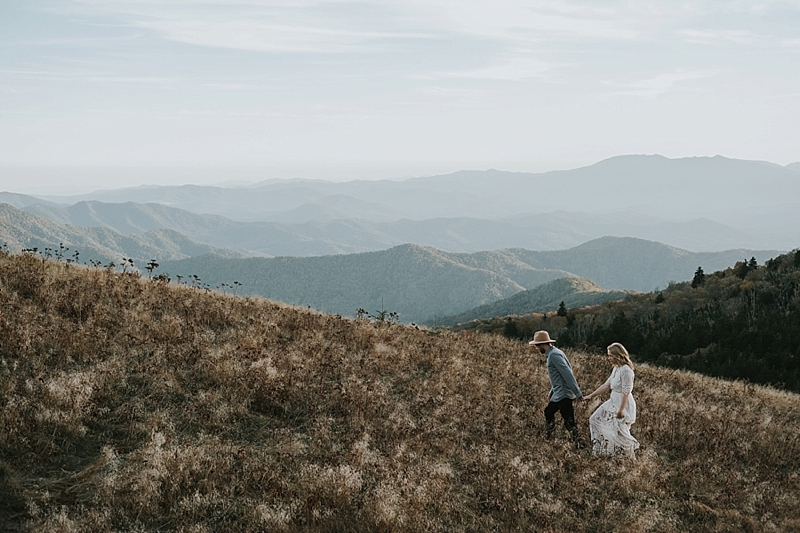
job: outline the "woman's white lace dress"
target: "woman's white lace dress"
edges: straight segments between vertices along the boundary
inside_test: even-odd
[[[611,388],[611,396],[590,417],[590,430],[594,453],[600,455],[623,455],[635,459],[634,451],[639,448],[639,443],[630,433],[631,425],[636,421],[636,404],[632,394],[634,379],[634,372],[628,365],[622,365],[614,368],[607,382]],[[616,415],[622,399],[627,394],[628,400],[623,413],[623,418],[617,420]]]

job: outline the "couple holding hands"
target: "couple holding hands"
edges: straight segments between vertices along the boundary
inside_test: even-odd
[[[611,344],[607,349],[608,360],[613,366],[611,374],[607,381],[589,395],[583,395],[574,376],[571,365],[565,354],[554,345],[555,339],[550,339],[548,331],[541,330],[536,332],[530,344],[546,357],[546,364],[551,387],[548,398],[548,404],[544,411],[548,438],[552,436],[555,429],[555,413],[560,411],[565,426],[577,444],[581,445],[580,436],[574,417],[573,400],[577,399],[586,402],[597,396],[610,392],[610,398],[594,411],[589,420],[592,445],[594,454],[607,456],[620,455],[635,459],[635,450],[639,448],[639,442],[630,434],[630,428],[636,418],[636,404],[632,394],[634,379],[633,366],[628,353],[624,346],[618,343]]]

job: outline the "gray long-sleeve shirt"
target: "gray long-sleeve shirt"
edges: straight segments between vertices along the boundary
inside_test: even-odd
[[[567,398],[574,399],[583,397],[583,395],[574,376],[571,365],[565,354],[560,350],[552,346],[546,351],[546,364],[551,385],[550,396],[550,402],[557,402]]]

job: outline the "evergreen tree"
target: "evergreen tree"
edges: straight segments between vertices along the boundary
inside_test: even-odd
[[[747,261],[738,261],[733,268],[733,273],[741,279],[744,279],[749,271],[749,269]]]
[[[701,266],[698,266],[691,283],[692,288],[697,288],[705,283],[705,274]]]
[[[566,317],[567,315],[567,309],[565,305],[564,301],[561,301],[557,311],[557,315],[562,317]]]
[[[508,338],[515,338],[518,336],[518,332],[516,322],[510,317],[508,317],[506,323],[504,327],[504,336]]]

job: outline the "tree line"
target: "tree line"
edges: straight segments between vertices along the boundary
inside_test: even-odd
[[[497,318],[460,326],[514,338],[529,339],[537,329],[547,328],[557,339],[560,346],[602,351],[613,342],[622,342],[638,360],[672,368],[696,371],[713,376],[765,384],[800,392],[800,249],[769,260],[760,266],[754,258],[737,262],[734,266],[708,274],[699,266],[691,282],[672,283],[664,290],[627,296],[624,300],[578,309],[567,309],[561,306],[557,312]]]

